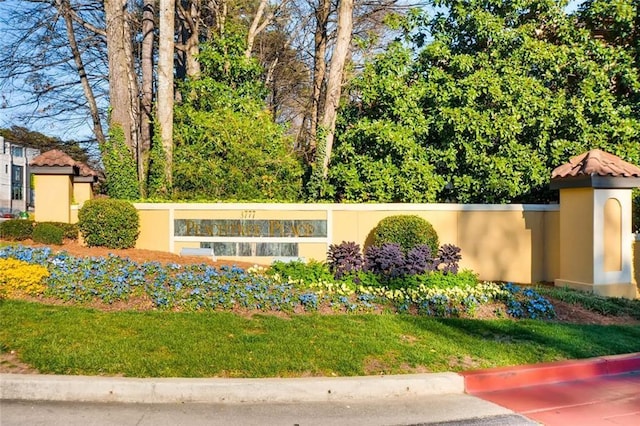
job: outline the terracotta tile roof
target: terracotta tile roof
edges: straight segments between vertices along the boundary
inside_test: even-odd
[[[79,171],[79,176],[88,177],[97,176],[96,172],[84,163],[75,161],[67,154],[60,150],[50,150],[36,157],[31,161],[30,166],[47,167],[55,166],[60,167],[77,167]]]
[[[48,166],[71,167],[76,165],[76,162],[69,156],[65,153],[59,150],[51,150],[41,154],[33,159],[30,164],[32,166],[38,166],[43,167]]]
[[[92,169],[84,163],[80,162],[75,163],[79,170],[79,175],[87,177],[92,176],[97,176],[97,173]]]
[[[624,161],[615,155],[597,149],[595,149],[571,158],[569,162],[554,169],[551,178],[553,179],[582,176],[600,176],[623,177],[640,177],[640,168],[630,163]]]

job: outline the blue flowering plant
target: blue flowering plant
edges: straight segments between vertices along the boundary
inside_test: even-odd
[[[30,264],[43,266],[48,270],[43,296],[73,303],[121,304],[128,308],[190,311],[213,310],[302,313],[319,311],[344,313],[392,311],[442,317],[463,316],[472,317],[480,305],[502,304],[508,315],[514,318],[548,319],[554,316],[553,306],[547,300],[531,289],[508,285],[480,282],[472,272],[450,268],[446,271],[436,270],[427,250],[419,249],[414,252],[412,266],[408,266],[409,255],[403,261],[395,246],[387,244],[363,259],[363,265],[337,253],[332,259],[343,265],[338,279],[329,266],[322,262],[276,264],[269,268],[259,267],[245,269],[234,266],[215,267],[205,264],[188,264],[149,262],[140,263],[113,255],[105,257],[75,257],[63,251],[55,252],[48,248],[36,248],[13,245],[0,248],[0,259],[15,259]],[[451,250],[454,262],[456,257],[455,250]]]

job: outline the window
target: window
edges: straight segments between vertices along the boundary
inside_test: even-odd
[[[24,148],[19,146],[12,146],[11,149],[11,155],[14,157],[23,157],[24,155]]]
[[[12,165],[11,186],[12,200],[23,200],[23,192],[24,182],[23,178],[24,172],[23,174],[24,167],[22,166]]]

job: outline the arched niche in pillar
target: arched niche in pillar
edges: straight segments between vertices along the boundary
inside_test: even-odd
[[[605,201],[603,215],[603,224],[602,229],[603,233],[601,237],[604,243],[603,251],[604,255],[603,263],[605,273],[622,271],[622,228],[622,208],[619,200],[615,198],[610,198]]]

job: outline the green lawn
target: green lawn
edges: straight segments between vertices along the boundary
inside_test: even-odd
[[[100,375],[118,375],[144,377],[289,377],[307,375],[339,376],[405,373],[420,371],[441,372],[625,353],[640,351],[640,326],[571,325],[539,321],[440,319],[394,314],[331,315],[307,314],[285,318],[268,315],[257,315],[249,319],[227,312],[106,312],[78,307],[51,306],[23,301],[8,300],[0,302],[0,351],[16,350],[22,360],[44,373]]]

